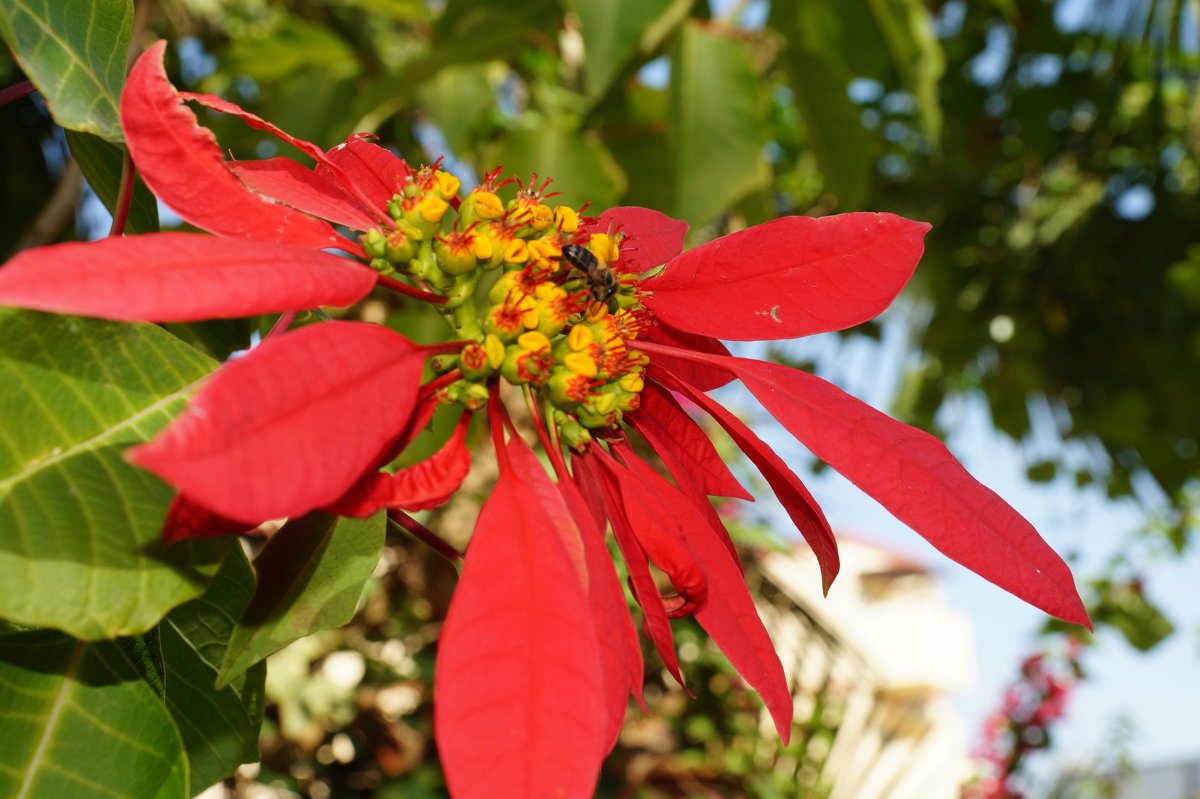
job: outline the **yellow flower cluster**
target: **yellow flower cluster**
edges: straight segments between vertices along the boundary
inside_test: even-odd
[[[458,179],[434,165],[412,174],[387,207],[394,227],[370,230],[359,238],[373,268],[386,275],[401,275],[447,299],[441,310],[457,339],[471,340],[454,363],[442,362],[443,368],[460,368],[462,377],[441,390],[441,400],[478,409],[488,400],[487,382],[497,376],[514,385],[527,387],[545,401],[548,421],[570,446],[581,448],[591,440],[589,430],[613,425],[638,405],[647,357],[625,345],[640,330],[640,300],[635,276],[620,276],[620,237],[585,231],[587,219],[571,206],[545,204],[547,182],[522,187],[508,203],[497,192],[510,181],[498,182],[499,169],[488,174],[483,183],[460,200]],[[488,274],[495,275],[490,285],[480,285]]]

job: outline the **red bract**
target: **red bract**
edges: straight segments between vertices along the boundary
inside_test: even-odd
[[[198,389],[188,409],[153,441],[130,450],[129,457],[182,491],[167,515],[166,540],[243,531],[269,518],[299,516],[313,510],[365,518],[382,509],[451,558],[459,553],[404,513],[442,504],[459,487],[471,463],[466,440],[472,413],[485,405],[501,476],[479,517],[439,647],[435,731],[455,799],[591,795],[601,760],[617,738],[630,694],[640,699],[642,654],[604,538],[611,526],[642,610],[642,626],[669,671],[682,683],[670,619],[692,614],[763,700],[784,740],[792,727],[792,695],[711,496],[749,498],[684,404],[712,417],[755,464],[817,555],[826,589],[838,572],[838,555],[829,523],[799,477],[748,427],[704,392],[738,378],[786,429],[954,559],[1055,616],[1088,623],[1066,567],[1019,514],[969,476],[937,440],[881,414],[818,378],[787,367],[733,357],[719,339],[775,339],[841,329],[873,318],[895,298],[917,265],[929,226],[884,213],[779,219],[681,253],[687,225],[645,208],[615,208],[589,219],[568,206],[549,207],[545,184],[524,186],[505,204],[498,170],[461,199],[457,180],[434,166],[414,171],[400,158],[358,136],[326,152],[217,97],[178,93],[165,78],[160,44],[138,59],[122,99],[122,120],[134,160],[151,188],[184,219],[217,235],[169,233],[49,247],[24,253],[0,270],[0,304],[137,321],[181,321],[271,313],[353,303],[379,284],[432,304],[449,327],[445,343],[420,347],[382,325],[329,321],[279,333],[224,366]],[[297,148],[316,163],[311,169],[287,158],[229,162],[183,100],[237,117]],[[429,459],[392,473],[389,466],[429,423],[439,402],[462,408],[456,433]],[[555,480],[518,436],[499,398],[501,382],[524,391]],[[355,240],[342,237],[330,223],[364,232]]]

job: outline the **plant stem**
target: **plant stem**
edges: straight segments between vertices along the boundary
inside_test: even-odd
[[[388,509],[387,514],[388,521],[409,533],[436,551],[452,563],[457,563],[465,557],[463,553],[405,512],[400,510]]]

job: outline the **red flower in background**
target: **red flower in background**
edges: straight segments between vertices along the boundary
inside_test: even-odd
[[[179,93],[165,79],[160,44],[139,59],[121,102],[130,150],[148,185],[186,220],[217,235],[159,234],[49,247],[22,254],[0,270],[0,304],[129,320],[176,321],[282,312],[353,303],[381,284],[433,304],[448,322],[448,342],[419,347],[385,326],[331,320],[276,334],[208,379],[184,413],[153,441],[130,451],[130,459],[177,487],[182,495],[167,523],[169,538],[222,532],[319,509],[364,517],[381,508],[419,510],[448,499],[466,472],[468,414],[485,408],[501,476],[479,516],[439,647],[436,714],[439,748],[454,796],[587,796],[621,726],[630,693],[640,696],[641,652],[604,538],[611,525],[643,612],[643,629],[680,682],[669,618],[692,614],[762,697],[785,741],[792,722],[791,693],[710,496],[749,498],[679,400],[682,396],[713,417],[757,466],[818,556],[826,589],[838,571],[837,551],[828,523],[802,482],[762,440],[704,392],[738,378],[786,429],[952,558],[1055,616],[1087,624],[1068,568],[1018,513],[973,479],[935,438],[891,419],[815,376],[784,366],[731,356],[719,340],[775,340],[846,328],[876,317],[904,287],[922,254],[927,225],[883,213],[779,219],[681,253],[686,225],[644,208],[617,208],[590,220],[568,206],[549,207],[544,184],[524,186],[508,204],[498,198],[497,172],[461,200],[456,179],[433,167],[414,171],[387,150],[355,138],[327,153],[216,97]],[[208,130],[198,126],[184,99],[231,114],[294,145],[317,163],[312,170],[286,158],[226,163]],[[464,408],[457,434],[431,459],[395,474],[380,471],[427,425],[437,401]],[[504,381],[526,393],[555,480],[514,430],[497,390]],[[431,355],[453,355],[454,365],[421,383]],[[671,480],[635,453],[638,438],[656,452]],[[661,596],[649,564],[668,576],[675,593]],[[328,222],[364,232],[355,241],[341,236]]]

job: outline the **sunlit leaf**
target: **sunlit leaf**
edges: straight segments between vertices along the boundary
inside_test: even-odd
[[[666,608],[651,571],[647,554],[641,546],[628,518],[624,513],[620,489],[614,475],[595,457],[590,455],[573,459],[575,475],[583,487],[591,490],[603,498],[601,505],[608,508],[614,536],[629,574],[629,585],[643,613],[642,631],[654,646],[667,670],[678,683],[686,688],[675,649],[672,630]]]
[[[129,321],[186,322],[221,317],[240,317],[311,308],[324,305],[347,306],[366,295],[375,285],[376,273],[356,262],[324,252],[265,241],[226,239],[202,234],[162,233],[110,238],[88,243],[70,242],[22,251],[0,270],[0,305]]]
[[[601,703],[602,680],[598,647],[580,574],[562,539],[564,533],[578,537],[579,531],[557,529],[571,518],[559,501],[558,512],[550,511],[540,501],[557,493],[542,469],[517,471],[502,450],[501,478],[480,513],[439,644],[436,676],[435,731],[450,790],[457,799],[513,799],[542,796],[582,799],[593,795],[600,762],[610,742]],[[507,449],[527,446],[514,437]],[[540,492],[530,485],[540,481]]]
[[[125,463],[124,449],[153,435],[179,410],[195,384],[216,365],[156,326],[120,324],[0,308],[0,430],[0,544],[0,616],[25,624],[56,627],[86,640],[140,632],[150,629],[168,609],[201,593],[229,543],[211,540],[166,548],[159,542],[159,527],[173,492],[152,476]]]
[[[56,122],[66,128],[95,134],[111,142],[120,142],[123,138],[118,116],[118,99],[124,79],[126,51],[133,18],[133,3],[129,0],[0,0],[0,34],[13,51],[29,78],[44,95]]]
[[[129,451],[129,460],[163,477],[193,500],[230,519],[252,523],[277,518],[298,516],[339,499],[373,462],[387,443],[406,425],[415,402],[424,354],[401,335],[380,325],[339,321],[311,325],[268,339],[246,355],[228,363],[199,390],[186,410],[155,441]]]
[[[692,612],[739,673],[761,696],[785,745],[790,739],[793,711],[792,698],[781,663],[747,588],[740,564],[727,549],[725,532],[713,530],[689,498],[634,455],[626,458],[632,479],[624,482],[627,512],[640,540],[647,541],[646,534],[656,528],[675,539],[691,553],[696,565],[704,574],[708,594]]]
[[[936,437],[896,421],[823,380],[800,370],[766,362],[731,357],[725,360],[770,413],[817,456],[853,482],[947,556],[1022,599],[1052,615],[1090,627],[1088,617],[1077,592],[1071,572],[1028,521],[993,492],[974,479]]]
[[[625,271],[631,273],[641,273],[662,265],[679,254],[682,250],[688,227],[686,222],[674,219],[652,209],[626,206],[605,209],[600,215],[593,229],[599,233],[617,232],[625,237],[621,242],[621,263]]]
[[[828,591],[841,567],[836,541],[829,523],[819,505],[803,483],[775,451],[734,414],[693,386],[678,380],[669,380],[667,385],[678,390],[710,414],[725,430],[760,472],[812,550],[820,565],[823,590]]]
[[[375,472],[360,481],[341,501],[327,510],[343,515],[359,518],[372,515],[381,508],[400,509],[411,511],[428,510],[446,502],[459,487],[467,475],[471,465],[471,452],[464,442],[471,414],[463,414],[454,434],[431,456],[411,466],[399,469],[395,473]]]
[[[687,414],[669,394],[653,384],[647,384],[641,395],[641,404],[636,412],[627,418],[639,433],[646,437],[660,456],[673,461],[689,474],[704,494],[752,500],[751,496],[732,474],[705,431]]]
[[[856,213],[817,218],[790,216],[728,235],[686,252],[669,262],[662,273],[644,282],[643,287],[655,293],[644,303],[662,320],[681,330],[729,340],[777,340],[848,328],[872,319],[888,307],[912,275],[924,250],[923,238],[931,226],[889,214]]]
[[[0,636],[0,795],[21,799],[48,797],[68,799],[114,795],[127,799],[185,799],[193,794],[188,790],[188,765],[180,735],[160,698],[115,642],[84,643],[52,631],[35,631]]]
[[[238,238],[255,238],[314,248],[346,248],[347,240],[337,235],[328,224],[249,190],[229,169],[211,131],[198,125],[194,113],[182,104],[182,98],[168,80],[162,63],[166,42],[160,42],[148,49],[134,65],[122,96],[122,122],[130,151],[148,187],[183,219],[210,232]]]
[[[642,695],[643,661],[639,642],[627,605],[624,592],[615,572],[614,564],[604,540],[604,529],[597,524],[584,498],[574,482],[568,480],[558,483],[564,501],[579,525],[588,574],[588,600],[595,623],[600,653],[602,675],[605,683],[604,702],[607,719],[605,740],[612,745],[620,731],[625,718],[629,697],[632,692],[644,707]]]

